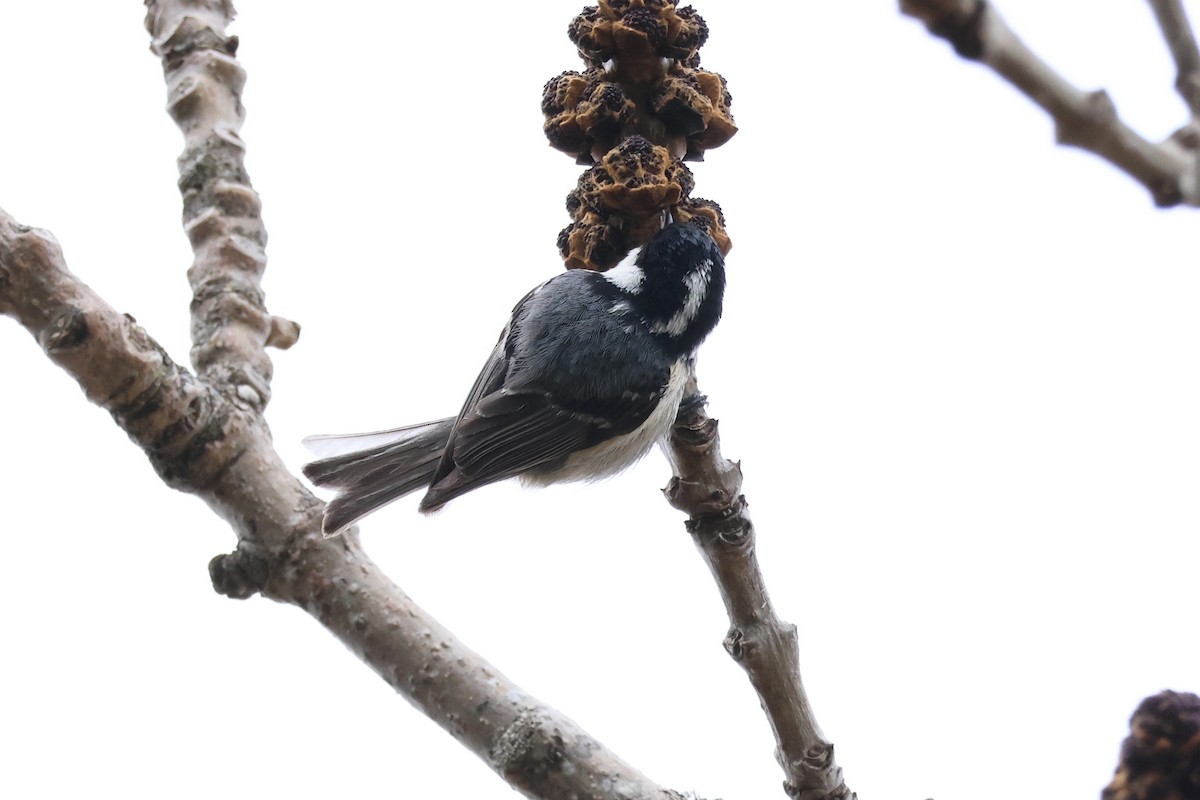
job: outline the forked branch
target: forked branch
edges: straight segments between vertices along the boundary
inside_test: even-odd
[[[1055,121],[1057,142],[1088,150],[1113,164],[1145,186],[1158,206],[1200,205],[1200,183],[1197,179],[1199,139],[1189,127],[1168,140],[1157,144],[1145,139],[1121,120],[1111,99],[1104,90],[1086,91],[1076,88],[1026,46],[987,0],[900,0],[901,12],[922,20],[931,33],[948,40],[960,57],[985,63],[1049,113]]]
[[[258,594],[305,609],[395,689],[526,796],[546,800],[575,797],[603,800],[682,800],[682,795],[659,786],[611,753],[565,716],[530,696],[455,638],[392,583],[362,551],[354,531],[334,539],[323,538],[320,528],[322,504],[290,473],[275,451],[262,418],[173,362],[162,349],[132,318],[116,311],[67,270],[58,244],[48,232],[22,226],[0,209],[0,314],[14,318],[33,335],[51,360],[75,378],[91,401],[108,410],[171,487],[200,496],[238,532],[238,551],[215,559],[210,567],[217,589],[233,597]]]
[[[1181,0],[1149,0],[1177,68],[1176,88],[1190,109],[1194,121],[1200,118],[1200,54],[1194,34]]]

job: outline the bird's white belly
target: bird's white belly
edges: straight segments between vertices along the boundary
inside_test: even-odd
[[[608,440],[590,448],[572,453],[559,469],[524,473],[520,478],[522,483],[533,486],[542,486],[559,482],[602,479],[616,474],[637,461],[668,433],[675,421],[684,392],[692,372],[690,359],[673,364],[664,395],[646,421],[631,433]]]

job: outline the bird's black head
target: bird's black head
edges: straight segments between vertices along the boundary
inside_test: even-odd
[[[675,222],[666,226],[641,248],[632,258],[604,274],[625,295],[632,309],[636,311],[669,351],[681,354],[693,351],[714,328],[721,316],[725,278],[723,256],[711,237],[699,227],[687,223]]]

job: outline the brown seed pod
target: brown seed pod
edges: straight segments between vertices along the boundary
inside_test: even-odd
[[[603,79],[603,73],[597,71],[591,77],[585,91],[585,95],[576,108],[579,126],[591,141],[595,150],[595,145],[606,151],[616,144],[622,128],[636,112],[636,105],[626,97],[624,90],[620,84]]]
[[[665,9],[673,8],[674,4],[673,0],[599,0],[601,12],[615,20],[636,9],[646,9],[660,15]]]
[[[714,240],[721,252],[727,255],[733,245],[725,227],[725,219],[720,206],[714,201],[702,198],[690,198],[679,205],[673,212],[677,220],[694,224],[706,231]]]
[[[626,96],[620,84],[608,80],[605,71],[593,68],[584,73],[565,72],[547,82],[543,88],[542,111],[547,116],[543,131],[553,147],[574,156],[580,163],[593,163],[591,153],[596,150],[606,151],[614,145],[619,138],[623,126],[635,113],[636,107]]]
[[[667,150],[640,136],[634,136],[625,140],[606,154],[598,165],[591,170],[587,202],[594,207],[607,209],[628,217],[637,217],[655,214],[666,208],[676,205],[695,184],[688,169],[677,160],[671,158]]]
[[[551,145],[559,150],[575,156],[589,152],[591,144],[584,131],[579,127],[575,110],[588,84],[587,76],[573,71],[567,71],[551,79],[544,85],[541,106],[546,118],[543,129]]]
[[[576,158],[577,162],[585,158],[590,162],[591,141],[579,127],[576,115],[572,112],[565,112],[548,118],[543,125],[543,130],[551,146],[558,150]]]
[[[688,137],[703,133],[713,113],[713,104],[702,90],[699,82],[691,70],[676,68],[659,83],[650,97],[650,105],[671,133]]]
[[[660,53],[665,49],[667,27],[658,15],[646,8],[633,8],[626,12],[622,18],[614,22],[612,29],[615,46],[615,69],[622,79],[634,84],[652,83],[662,77],[664,69]]]
[[[671,35],[671,41],[668,56],[686,62],[693,58],[698,59],[698,51],[707,41],[709,34],[709,30],[705,21],[695,10],[692,6],[686,6],[673,11],[676,22]]]
[[[621,48],[621,36],[627,33],[636,33],[641,41],[645,41],[656,55],[665,45],[667,41],[668,26],[659,14],[645,7],[631,8],[618,20],[618,25],[614,27],[614,32],[618,45],[618,51],[625,55]]]
[[[671,0],[602,0],[598,6],[587,6],[568,26],[568,35],[589,67],[603,67],[611,61],[623,81],[636,84],[654,83],[662,76],[664,67],[661,59],[672,59],[698,67],[698,51],[708,38],[708,26],[691,5],[678,10]]]
[[[573,222],[560,232],[558,238],[558,247],[568,269],[585,269],[603,271],[615,266],[630,249],[620,228],[610,222],[600,221],[598,217],[590,216],[587,221]]]
[[[568,37],[576,46],[582,59],[591,67],[599,67],[614,56],[615,46],[612,31],[613,16],[606,16],[598,6],[586,6],[580,14],[573,19],[568,28]]]
[[[588,77],[576,71],[565,71],[551,79],[544,84],[541,106],[542,112],[549,117],[574,108],[582,98],[588,83]]]
[[[678,9],[672,0],[598,0],[598,5],[585,7],[569,26],[569,36],[590,68],[582,73],[566,72],[546,84],[542,100],[546,133],[552,145],[576,157],[579,163],[592,164],[566,199],[572,223],[560,233],[558,245],[569,268],[605,269],[615,264],[628,249],[648,241],[661,227],[663,210],[671,209],[677,219],[703,227],[725,253],[732,247],[719,205],[709,200],[689,199],[694,186],[693,176],[681,159],[702,160],[707,149],[723,144],[737,132],[730,110],[731,98],[724,79],[718,73],[699,69],[699,51],[710,35],[706,22],[690,5]]]
[[[719,73],[696,69],[688,69],[689,73],[694,76],[702,92],[712,104],[712,112],[706,123],[705,130],[688,138],[688,158],[690,160],[703,160],[704,151],[725,144],[737,131],[731,112],[732,97],[728,90],[726,81]]]

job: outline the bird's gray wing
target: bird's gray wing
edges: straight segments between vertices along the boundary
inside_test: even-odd
[[[518,475],[534,467],[562,460],[572,453],[594,446],[612,437],[633,431],[648,418],[662,395],[662,391],[631,398],[620,406],[620,414],[614,417],[599,417],[582,411],[565,408],[545,393],[531,391],[515,392],[501,390],[481,399],[467,416],[459,420],[453,438],[453,449],[447,448],[443,465],[421,504],[421,511],[433,511],[461,494],[484,485]]]
[[[525,296],[515,307],[510,321],[463,405],[420,510],[429,512],[471,489],[514,476],[638,428],[649,416],[662,396],[670,371],[670,363],[642,327],[630,326],[616,342],[611,309],[597,291],[585,291],[579,284],[604,282],[598,274],[577,271],[560,274]],[[629,336],[647,336],[640,347],[629,348]],[[630,350],[644,355],[641,361],[629,363]]]

